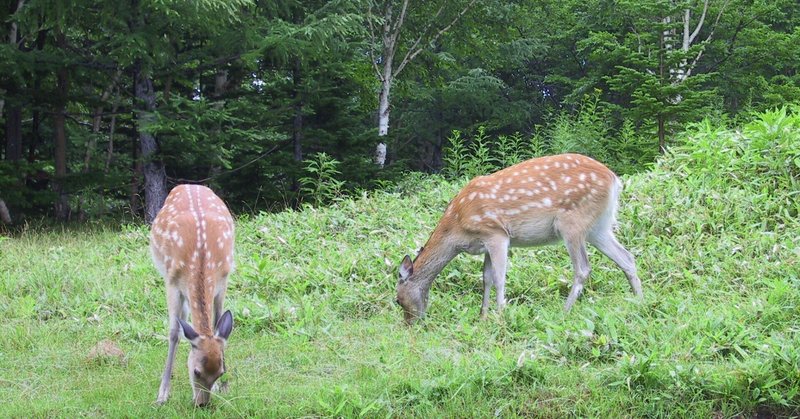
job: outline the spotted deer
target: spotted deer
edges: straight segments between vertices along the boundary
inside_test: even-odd
[[[587,241],[616,263],[626,275],[635,295],[641,298],[642,292],[633,257],[616,239],[613,232],[618,200],[622,185],[617,176],[601,163],[580,154],[564,154],[527,160],[489,175],[474,178],[452,199],[427,242],[414,260],[407,255],[402,259],[397,287],[397,302],[403,307],[405,320],[409,324],[424,316],[427,309],[429,291],[434,279],[453,258],[461,253],[484,254],[481,319],[487,316],[492,285],[496,290],[496,303],[499,312],[505,305],[505,284],[509,247],[545,245],[564,240],[574,269],[573,284],[564,308],[568,312],[579,296],[590,271],[586,245]]]
[[[180,185],[172,189],[151,227],[150,246],[153,261],[158,271],[165,279],[168,311],[169,345],[165,368],[162,376],[157,403],[162,404],[169,398],[170,383],[180,330],[191,345],[188,361],[188,370],[195,405],[201,406],[208,403],[212,386],[225,371],[224,350],[233,326],[231,311],[222,312],[228,277],[234,267],[234,226],[232,217],[223,201],[209,188],[197,185]],[[185,322],[190,312],[192,324]]]

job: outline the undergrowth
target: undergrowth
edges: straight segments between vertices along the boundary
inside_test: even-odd
[[[462,157],[454,178],[415,175],[385,191],[332,201],[331,205],[237,219],[237,272],[232,276],[226,304],[236,315],[226,357],[231,392],[216,396],[210,409],[193,409],[184,361],[177,362],[172,399],[163,407],[153,406],[166,351],[166,313],[163,284],[149,261],[145,226],[53,231],[31,228],[0,240],[0,314],[5,320],[4,337],[0,342],[0,416],[153,416],[520,417],[749,417],[757,413],[789,417],[800,413],[800,238],[797,218],[800,135],[799,112],[784,109],[753,116],[753,122],[736,128],[703,123],[688,127],[683,146],[671,149],[649,172],[624,177],[618,237],[635,254],[645,294],[643,302],[635,302],[622,272],[597,252],[590,251],[593,272],[583,295],[568,315],[561,308],[572,276],[568,257],[562,246],[512,250],[507,286],[508,310],[479,322],[481,258],[460,255],[440,274],[432,289],[429,316],[420,326],[405,327],[394,301],[397,263],[424,243],[450,198],[464,185],[465,175],[488,168]],[[496,148],[472,149],[493,167],[526,155],[512,137],[500,157]],[[124,361],[98,362],[87,358],[88,350],[101,340],[112,340],[125,354]],[[185,359],[187,345],[181,342],[178,358]]]

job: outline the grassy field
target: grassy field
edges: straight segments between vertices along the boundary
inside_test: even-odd
[[[194,409],[185,364],[188,344],[180,342],[171,401],[160,407],[154,405],[167,348],[164,287],[149,258],[147,228],[139,225],[92,226],[59,230],[26,228],[0,240],[0,313],[5,325],[0,345],[0,417],[155,416],[295,417],[302,416],[388,417],[752,417],[756,415],[790,416],[800,414],[800,229],[796,191],[800,161],[792,154],[800,142],[800,122],[796,116],[778,138],[760,147],[758,126],[745,127],[744,133],[705,126],[687,134],[694,145],[666,157],[652,171],[627,178],[620,209],[620,239],[636,256],[645,295],[642,303],[635,302],[623,274],[597,251],[589,250],[594,270],[583,295],[569,315],[561,310],[573,274],[563,246],[513,250],[507,284],[508,307],[504,313],[479,322],[481,257],[462,255],[447,267],[433,286],[428,319],[418,326],[406,327],[393,300],[397,266],[404,253],[412,253],[423,244],[448,201],[465,182],[417,176],[389,191],[347,199],[326,207],[240,218],[237,223],[237,271],[231,278],[227,304],[236,317],[226,356],[230,392],[215,396],[209,409]],[[98,357],[90,352],[102,340],[122,352]],[[789,160],[776,162],[765,150]]]

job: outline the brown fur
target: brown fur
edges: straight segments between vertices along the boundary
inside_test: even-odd
[[[161,210],[154,221],[151,232],[151,252],[156,266],[166,281],[170,324],[170,345],[166,367],[162,380],[158,401],[163,403],[169,395],[170,377],[180,327],[178,318],[184,319],[183,302],[188,306],[193,325],[186,324],[183,328],[184,335],[193,342],[188,362],[190,378],[193,384],[195,403],[204,405],[208,400],[208,391],[224,370],[223,353],[227,336],[221,338],[216,335],[214,329],[221,317],[228,276],[233,269],[234,224],[230,213],[222,200],[206,187],[195,185],[179,185],[170,192]]]
[[[397,286],[397,300],[403,308],[407,322],[425,314],[430,286],[435,277],[453,257],[462,252],[486,255],[484,266],[484,301],[481,312],[485,317],[491,283],[497,288],[498,307],[505,305],[504,292],[506,260],[509,247],[542,245],[562,240],[566,242],[576,273],[574,286],[566,306],[568,310],[582,288],[582,284],[589,271],[584,242],[588,239],[616,262],[627,275],[636,295],[642,294],[632,257],[614,238],[611,228],[614,222],[618,194],[621,186],[616,175],[602,164],[588,157],[577,154],[565,154],[528,160],[488,175],[474,178],[452,199],[429,239],[415,260],[404,260],[401,269],[401,278]]]

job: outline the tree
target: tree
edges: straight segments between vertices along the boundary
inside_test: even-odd
[[[476,0],[463,1],[451,6],[447,1],[434,4],[428,3],[417,9],[413,17],[408,13],[409,0],[403,0],[398,12],[396,0],[378,0],[370,3],[367,20],[370,25],[371,42],[370,57],[380,84],[378,111],[378,136],[382,137],[388,135],[390,111],[390,92],[395,79],[411,61],[437,41],[445,33],[469,10]],[[416,38],[405,47],[405,54],[399,62],[395,62],[395,56],[401,48],[401,32],[408,26],[422,29],[408,35]],[[376,162],[381,168],[384,164],[386,143],[380,142],[376,149]],[[373,9],[378,9],[381,14],[377,20],[373,15]],[[374,21],[381,24],[380,33],[375,29]],[[376,58],[374,48],[380,47],[380,55]],[[428,14],[431,10],[437,10],[432,14]],[[408,20],[416,21],[409,25]],[[380,42],[375,40],[380,36]]]

